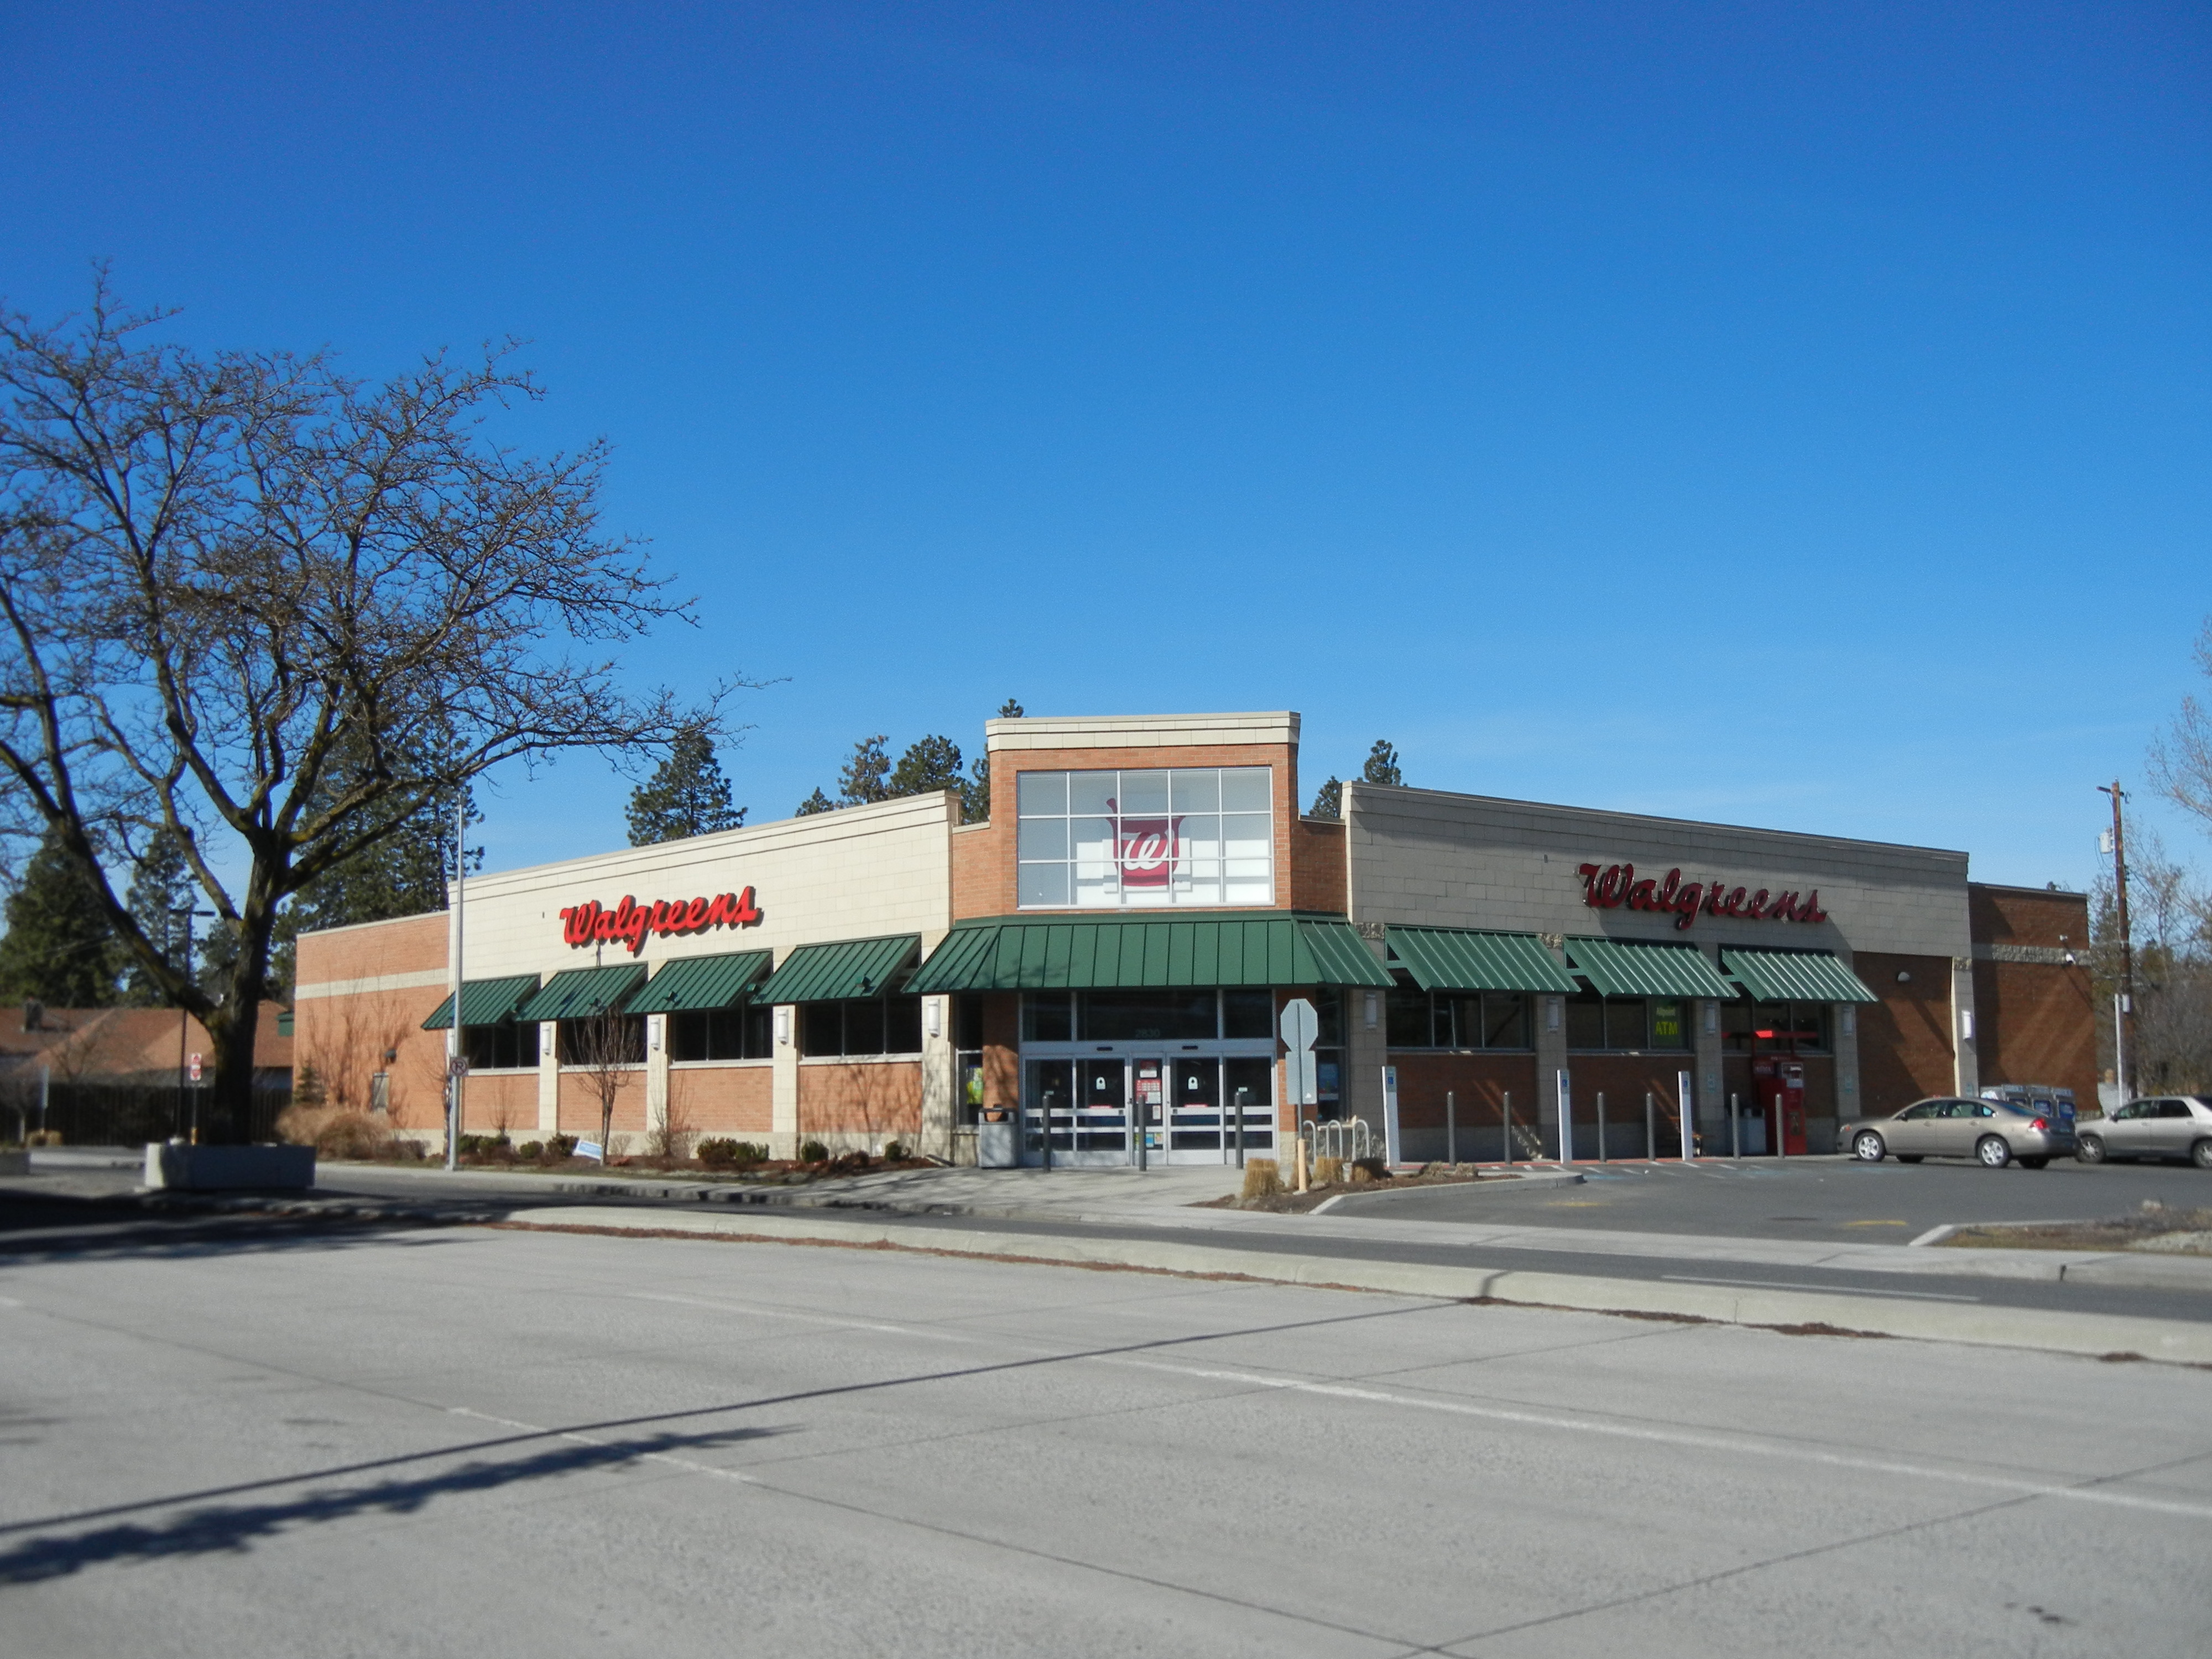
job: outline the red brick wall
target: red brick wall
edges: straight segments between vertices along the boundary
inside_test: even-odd
[[[1951,1038],[1950,958],[1860,952],[1853,958],[1856,973],[1881,1000],[1875,1005],[1859,1005],[1856,1014],[1862,1111],[1868,1115],[1893,1112],[1918,1098],[1950,1092],[1955,1081]],[[1911,975],[1909,982],[1898,982],[1900,970]]]
[[[434,1128],[442,1126],[446,1035],[422,1030],[421,1024],[447,994],[439,985],[326,997],[301,996],[295,999],[294,1060],[295,1085],[307,1067],[312,1065],[330,1102],[363,1109],[368,1105],[370,1076],[380,1068],[388,1073],[392,1121],[400,1127]],[[448,915],[441,912],[302,936],[298,944],[296,983],[302,988],[330,982],[438,970],[447,966]],[[479,1126],[475,1103],[469,1102],[470,1133],[490,1133]],[[516,1121],[535,1125],[534,1078],[531,1105]],[[387,1064],[381,1055],[397,1049],[397,1058]]]
[[[538,1138],[538,1072],[525,1072],[475,1073],[471,1075],[464,1087],[464,1133],[492,1134],[503,1131],[516,1142]],[[439,1127],[435,1105],[430,1112],[416,1115],[423,1120],[409,1127]]]
[[[983,998],[984,1054],[984,1105],[994,1107],[1012,1107],[1018,1104],[1020,1091],[1019,1063],[1019,1012],[1018,993],[987,994]]]
[[[1293,849],[1291,889],[1292,906],[1301,910],[1344,914],[1347,912],[1346,830],[1340,820],[1301,819],[1297,822],[1291,843]]]
[[[438,912],[326,932],[305,933],[298,941],[296,981],[302,985],[443,969],[447,966],[449,921],[446,912]]]
[[[559,1078],[558,1121],[561,1133],[596,1139],[600,1129],[599,1095],[586,1073],[565,1068]],[[641,1066],[623,1073],[618,1079],[612,1117],[612,1130],[618,1134],[642,1134],[647,1128],[645,1070]]]
[[[1679,1072],[1696,1069],[1694,1052],[1645,1054],[1571,1054],[1568,1060],[1575,1130],[1572,1147],[1577,1160],[1598,1156],[1598,1097],[1602,1091],[1607,1126],[1606,1150],[1609,1158],[1641,1157],[1644,1150],[1644,1095],[1648,1091],[1656,1097],[1658,1146],[1662,1157],[1679,1156],[1678,1137],[1668,1114],[1679,1092]]]
[[[915,1137],[921,1128],[921,1066],[920,1061],[896,1060],[879,1062],[803,1061],[799,1067],[798,1133],[803,1141],[808,1135],[833,1133]]]
[[[1482,1054],[1392,1051],[1388,1061],[1397,1068],[1401,1129],[1442,1129],[1445,1123],[1445,1093],[1455,1095],[1455,1109],[1459,1126],[1494,1128],[1501,1121],[1504,1092],[1511,1091],[1515,1121],[1525,1125],[1537,1121],[1538,1081],[1534,1055],[1528,1053]]]
[[[670,1079],[671,1119],[678,1128],[700,1135],[725,1136],[738,1135],[767,1136],[772,1127],[772,1065],[764,1062],[671,1067]]]
[[[1976,960],[1974,972],[1979,1071],[1983,1083],[2027,1083],[2071,1087],[2078,1104],[2086,1107],[2097,1097],[2097,1013],[2086,965]],[[2083,950],[2089,938],[2087,898],[2076,893],[1969,884],[1970,933],[1976,944],[2024,945],[2052,950]]]

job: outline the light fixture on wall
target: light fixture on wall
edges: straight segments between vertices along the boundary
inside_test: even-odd
[[[1719,1016],[1718,1003],[1708,1000],[1704,1006],[1704,1029],[1706,1035],[1714,1035],[1717,1033],[1719,1025]]]
[[[1547,1030],[1558,1031],[1561,1025],[1563,999],[1555,996],[1547,999]]]
[[[778,1045],[787,1045],[790,1040],[790,1009],[788,1006],[780,1006],[775,1008],[775,1041]]]
[[[1842,1007],[1840,1024],[1842,1035],[1848,1037],[1855,1036],[1856,1022],[1855,1017],[1856,1010],[1854,1006],[1847,1004]]]
[[[1974,1040],[1974,1014],[1972,1009],[1960,1010],[1960,1030],[1962,1040],[1971,1042]]]
[[[1906,969],[1899,969],[1896,975],[1897,982],[1902,984],[1910,982],[1911,979],[1911,972]]]
[[[1372,1030],[1376,1027],[1378,1021],[1379,998],[1376,993],[1371,990],[1364,994],[1363,1022],[1366,1029]]]
[[[930,998],[924,1000],[927,1033],[932,1039],[941,1036],[942,1000],[938,998]]]

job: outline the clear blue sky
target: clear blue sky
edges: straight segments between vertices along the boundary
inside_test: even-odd
[[[611,438],[610,524],[648,538],[705,624],[639,653],[640,669],[693,692],[725,672],[784,680],[742,703],[757,729],[725,760],[756,821],[787,813],[860,734],[948,732],[970,751],[1007,695],[1039,714],[1295,707],[1305,714],[1307,787],[1391,737],[1413,784],[1968,848],[1986,879],[2087,881],[2108,777],[2140,780],[2146,743],[2200,677],[2191,646],[2212,600],[2212,15],[2201,6],[815,5],[460,7],[14,4],[0,147],[9,159],[0,295],[48,316],[82,299],[88,259],[108,256],[127,296],[179,306],[198,343],[334,347],[370,374],[433,345],[519,334],[554,396],[516,429],[536,446]],[[577,762],[488,799],[495,867],[619,845],[623,787]]]

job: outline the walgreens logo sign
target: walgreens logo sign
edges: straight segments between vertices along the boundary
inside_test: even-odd
[[[641,951],[647,938],[690,935],[717,927],[738,927],[757,925],[763,918],[750,885],[740,893],[673,901],[658,900],[642,904],[626,895],[611,909],[591,899],[560,909],[564,942],[575,948],[605,943],[623,943],[634,956]]]
[[[1676,929],[1691,928],[1698,915],[1821,924],[1830,918],[1820,907],[1817,890],[1772,892],[1763,887],[1747,892],[1746,885],[1729,886],[1725,880],[1684,883],[1680,867],[1668,870],[1663,878],[1638,878],[1634,865],[1584,863],[1577,866],[1589,908],[1620,908],[1673,914]]]

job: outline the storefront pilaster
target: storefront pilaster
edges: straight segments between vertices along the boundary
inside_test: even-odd
[[[1857,1006],[1847,1003],[1831,1006],[1830,1026],[1835,1065],[1838,1127],[1863,1115],[1860,1092]]]
[[[798,1036],[799,1009],[791,1005],[776,1006],[773,1012],[771,1115],[769,1157],[785,1160],[796,1158],[799,1143],[799,1079]]]
[[[952,1028],[954,1012],[951,996],[939,995],[922,999],[923,1028],[920,1151],[926,1155],[952,1162],[952,1137],[956,1055]]]
[[[1555,994],[1544,994],[1534,998],[1535,1022],[1534,1041],[1537,1065],[1537,1136],[1547,1156],[1556,1156],[1559,1147],[1559,1075],[1568,1066],[1564,997]]]
[[[1720,1003],[1713,1000],[1700,1002],[1695,1039],[1695,1103],[1684,1103],[1686,1113],[1694,1111],[1698,1149],[1709,1157],[1727,1151],[1726,1096],[1724,1091],[1723,1048]]]
[[[549,1136],[559,1133],[560,1065],[557,1047],[558,1023],[548,1021],[539,1024],[539,1056],[538,1085],[538,1129],[541,1134]]]
[[[1952,991],[1954,1093],[1972,1097],[1979,1090],[1978,1062],[1976,1041],[1977,1022],[1972,958],[1965,956],[1952,958]]]
[[[647,1017],[646,1087],[648,1151],[656,1151],[665,1142],[670,1097],[670,1057],[667,1048],[667,1015],[653,1014]]]

